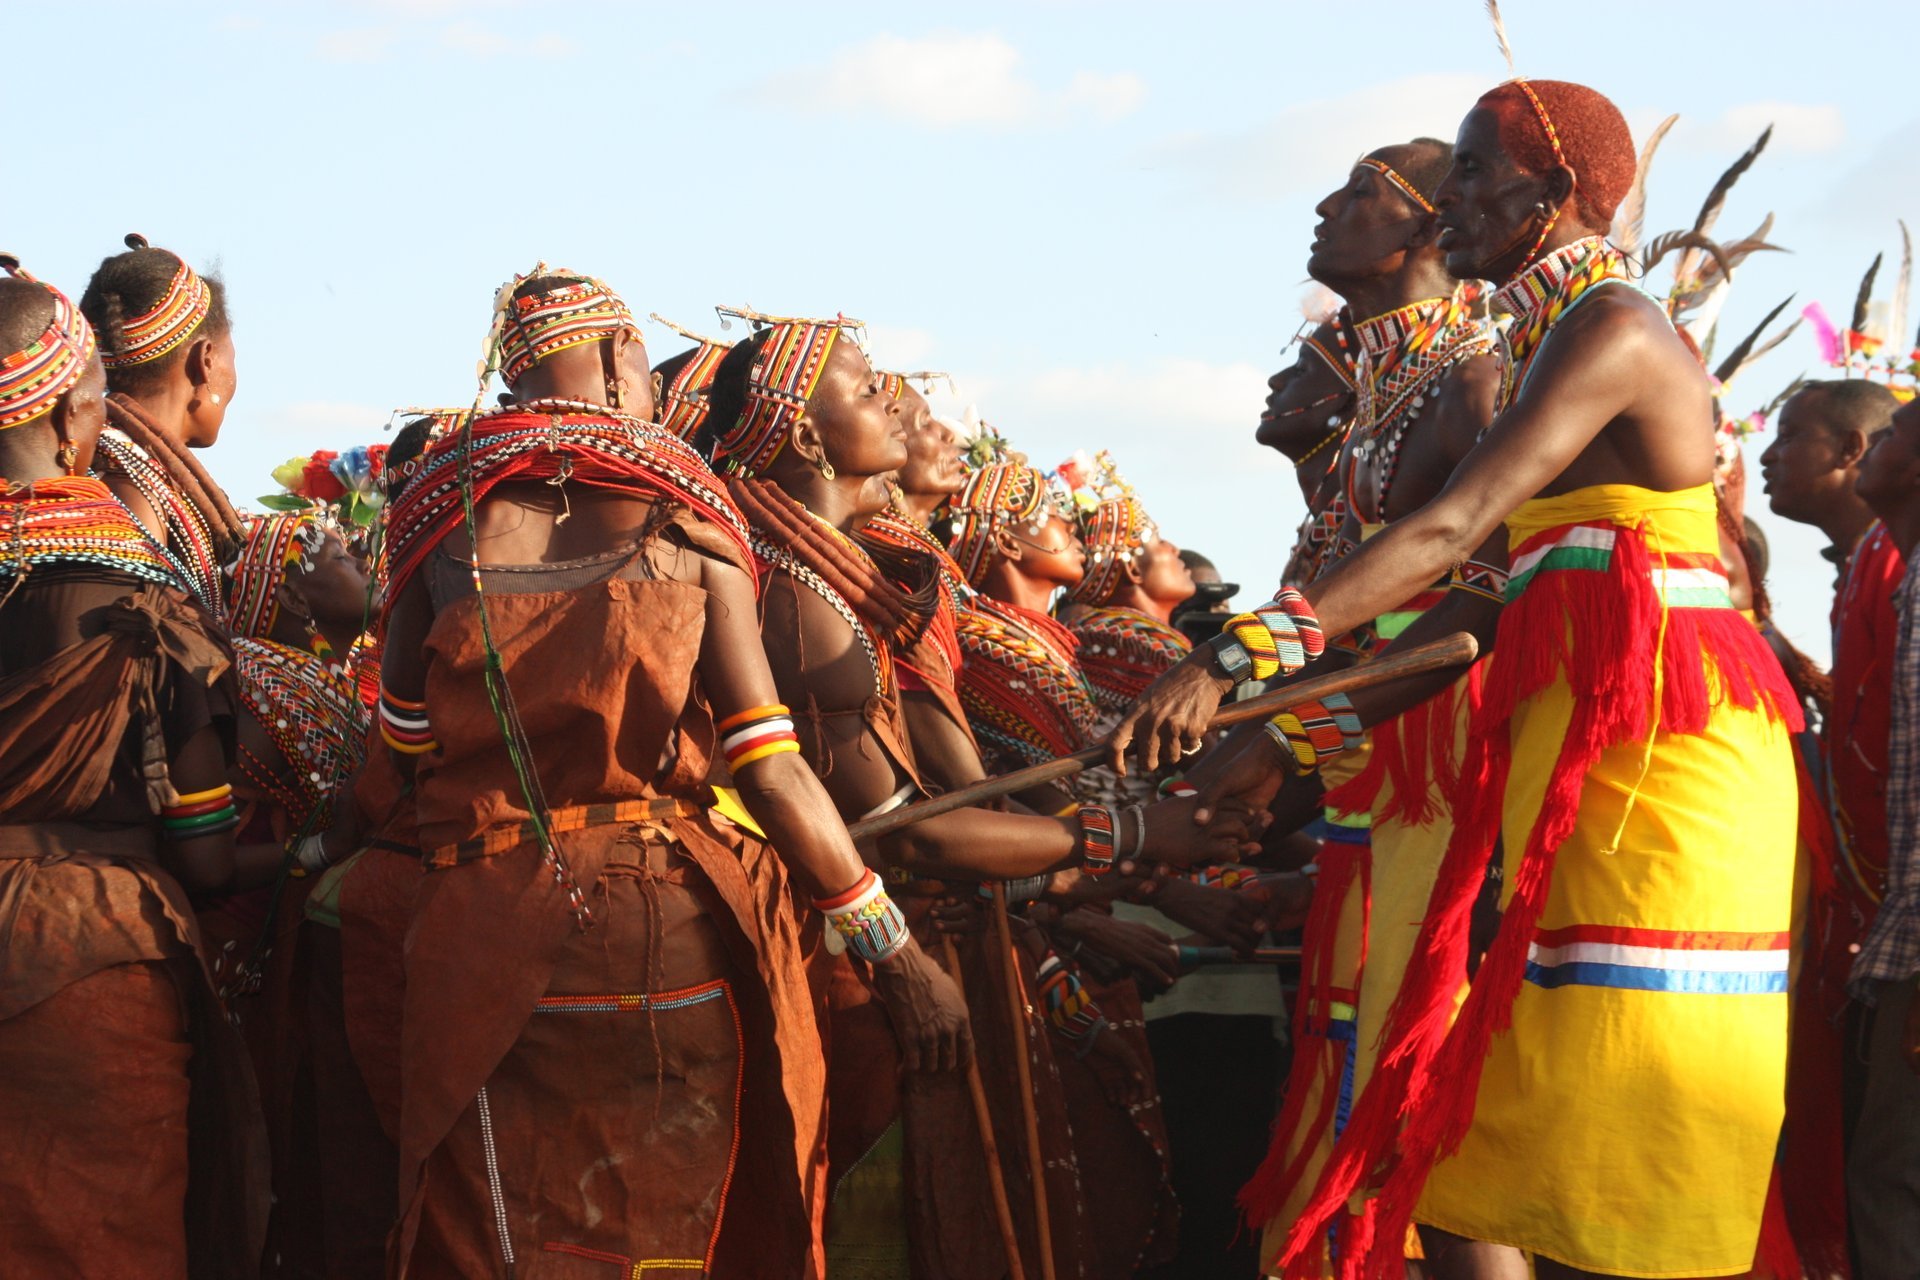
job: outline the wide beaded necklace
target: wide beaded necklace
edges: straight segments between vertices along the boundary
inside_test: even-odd
[[[116,496],[95,476],[74,476],[7,486],[0,496],[0,578],[14,579],[8,590],[18,586],[35,569],[46,565],[79,564],[115,569],[157,584],[184,588],[179,572]]]
[[[1611,279],[1627,279],[1626,256],[1597,235],[1572,242],[1538,260],[1494,294],[1495,305],[1512,313],[1514,319],[1504,338],[1508,357],[1503,363],[1499,405],[1503,409],[1510,404],[1524,383],[1529,364],[1555,325],[1590,289]]]
[[[1493,349],[1490,325],[1474,317],[1463,290],[1450,297],[1423,300],[1358,324],[1360,341],[1359,396],[1354,422],[1357,443],[1345,482],[1350,507],[1361,508],[1355,484],[1361,465],[1371,465],[1375,479],[1373,509],[1377,519],[1384,512],[1405,440],[1439,382],[1461,359]]]
[[[103,429],[97,445],[99,459],[95,468],[107,474],[122,474],[142,495],[165,524],[166,554],[197,598],[217,616],[224,616],[223,582],[211,527],[205,515],[177,489],[162,464],[133,440],[115,428]]]
[[[282,806],[296,824],[305,824],[316,811],[327,815],[335,786],[360,766],[371,716],[359,696],[356,674],[349,666],[334,666],[315,654],[272,641],[236,635],[234,642],[241,693],[252,713],[296,775],[297,790],[288,790],[280,773],[242,751],[241,767],[255,784]]]

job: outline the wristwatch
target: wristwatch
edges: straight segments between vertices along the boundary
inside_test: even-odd
[[[1253,673],[1253,661],[1243,644],[1230,632],[1223,632],[1208,641],[1217,673],[1236,685],[1243,683]]]

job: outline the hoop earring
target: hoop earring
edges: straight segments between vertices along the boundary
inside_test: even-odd
[[[61,445],[57,453],[57,459],[67,475],[71,476],[77,474],[78,445],[70,441]]]
[[[837,474],[835,469],[832,464],[823,457],[818,467],[820,473],[823,479],[830,481],[834,480]]]

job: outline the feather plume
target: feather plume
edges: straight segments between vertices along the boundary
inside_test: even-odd
[[[1708,254],[1718,263],[1723,271],[1729,270],[1724,250],[1708,236],[1692,231],[1671,231],[1656,237],[1647,244],[1641,255],[1642,275],[1649,274],[1670,253],[1677,249]]]
[[[1845,350],[1838,331],[1820,303],[1814,302],[1803,308],[1802,315],[1814,332],[1823,362],[1830,365],[1837,365],[1843,363]]]
[[[1887,339],[1888,343],[1899,343],[1906,333],[1913,265],[1913,248],[1910,232],[1903,219],[1898,221],[1902,239],[1902,261],[1891,303]]]
[[[1864,332],[1874,284],[1885,254],[1877,253],[1861,281],[1854,304],[1849,328],[1858,334]]]
[[[1641,151],[1633,182],[1615,217],[1612,238],[1617,247],[1629,255],[1634,254],[1643,233],[1646,202],[1646,183],[1654,155],[1667,133],[1680,118],[1677,113],[1668,116],[1650,135]]]
[[[1486,7],[1493,29],[1497,45],[1506,63],[1510,77],[1518,75],[1511,45],[1507,35],[1502,14],[1497,0],[1486,0]]]
[[[1753,145],[1728,168],[1715,183],[1702,207],[1693,228],[1698,233],[1705,234],[1711,230],[1724,207],[1728,193],[1764,150],[1770,141],[1773,126],[1769,124]]]
[[[1714,378],[1724,385],[1730,382],[1748,362],[1759,354],[1755,349],[1764,332],[1791,303],[1796,295],[1792,295],[1776,305],[1746,337],[1736,345],[1726,358],[1714,371]],[[1776,344],[1784,333],[1774,339],[1767,349]],[[1791,332],[1791,325],[1786,332]]]

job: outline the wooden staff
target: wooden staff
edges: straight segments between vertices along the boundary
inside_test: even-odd
[[[1023,1265],[993,1129],[991,1112],[980,1073],[977,1052],[968,1060],[967,1082],[986,1163],[991,1192],[1011,1280],[1024,1280]],[[950,975],[964,1002],[965,992],[959,955],[950,935],[942,934],[941,941]],[[1025,1061],[1026,1047],[1023,1034],[1017,1055]]]
[[[1377,686],[1413,676],[1471,664],[1478,655],[1477,641],[1464,631],[1445,638],[1334,673],[1307,679],[1222,708],[1213,719],[1209,728],[1221,729],[1269,717],[1305,702]],[[1045,763],[993,777],[849,826],[849,832],[856,841],[880,837],[935,816],[1076,775],[1106,758],[1105,746],[1095,746]]]
[[[1016,1044],[1015,1060],[1028,1152],[1042,1275],[1044,1280],[1055,1280],[1044,1158],[1041,1147],[1029,1054],[1028,1021],[1012,943],[1004,884],[991,881],[993,915]]]

